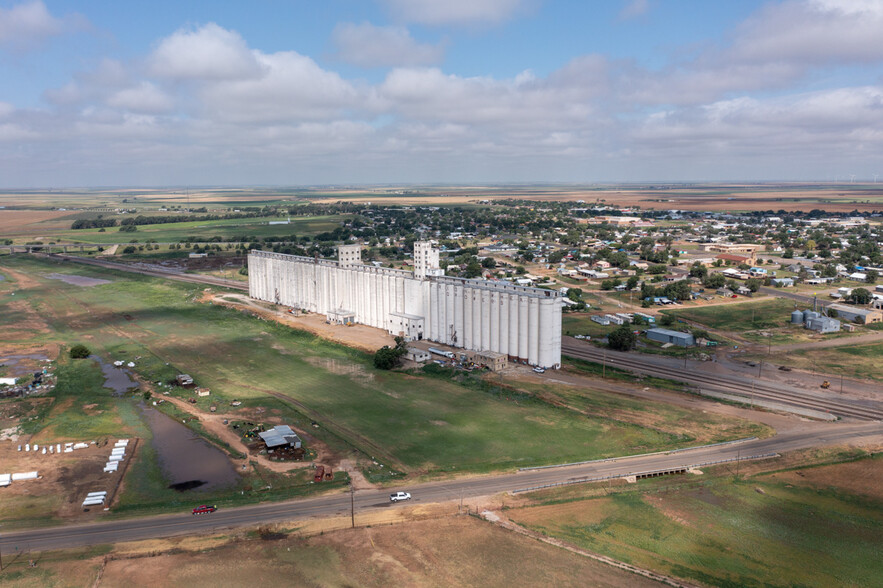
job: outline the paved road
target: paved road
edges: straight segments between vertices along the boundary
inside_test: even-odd
[[[658,470],[684,468],[719,461],[820,446],[858,442],[883,443],[883,422],[864,423],[810,424],[805,428],[781,434],[772,438],[673,452],[596,462],[580,465],[429,483],[403,487],[414,496],[414,503],[435,503],[488,495],[582,478],[621,475]],[[7,533],[0,534],[0,552],[6,556],[25,551],[37,551],[219,531],[224,529],[318,517],[343,516],[350,514],[350,494],[344,493],[302,500],[224,509],[210,515],[195,516],[185,513]],[[388,491],[356,491],[354,498],[356,517],[366,510],[404,507],[388,503]]]
[[[784,288],[776,288],[763,286],[758,289],[761,293],[769,295],[788,298],[799,302],[809,308],[811,308],[814,303],[814,297],[808,295],[796,293]],[[834,301],[819,297],[816,301],[820,307],[826,307],[834,302]]]

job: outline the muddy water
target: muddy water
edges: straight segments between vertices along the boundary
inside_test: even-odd
[[[132,380],[130,373],[125,369],[121,367],[117,367],[110,363],[105,362],[98,356],[93,355],[89,357],[101,365],[100,366],[105,379],[103,387],[113,390],[113,396],[122,396],[127,390],[139,387],[138,383]]]
[[[192,490],[201,491],[221,489],[234,485],[238,479],[235,469],[225,454],[194,433],[181,423],[161,412],[143,405],[139,410],[142,417],[152,432],[152,446],[157,452],[163,474],[170,487],[181,491]]]
[[[39,365],[36,363],[48,359],[44,354],[14,354],[12,355],[0,356],[0,365],[4,365],[8,367],[9,377],[18,377],[40,370],[36,368],[32,369],[32,365]]]

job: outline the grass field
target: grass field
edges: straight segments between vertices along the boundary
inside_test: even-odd
[[[177,242],[190,237],[208,240],[217,236],[225,239],[235,237],[260,237],[311,236],[336,229],[350,217],[343,215],[330,215],[302,218],[292,218],[290,224],[278,225],[268,225],[269,221],[285,220],[278,217],[216,220],[212,221],[172,222],[161,224],[138,226],[137,231],[131,233],[118,231],[119,227],[111,227],[102,232],[97,229],[57,230],[48,234],[56,240],[67,242],[80,242],[98,244],[128,243],[133,240],[144,242],[151,239],[160,242]]]
[[[665,314],[695,322],[709,328],[727,331],[734,331],[739,332],[752,329],[764,329],[785,327],[790,320],[790,314],[794,309],[794,301],[782,299],[774,299],[755,302],[750,302],[683,309],[668,309],[661,311]]]
[[[772,361],[786,362],[794,368],[836,375],[842,374],[848,378],[859,378],[883,381],[883,369],[880,364],[883,360],[883,343],[845,345],[837,347],[811,350],[800,350],[792,351],[784,356],[778,356],[774,353]]]
[[[149,382],[166,381],[182,371],[193,375],[199,385],[210,388],[218,403],[233,399],[263,399],[274,393],[309,418],[371,455],[397,468],[416,473],[440,471],[484,471],[521,465],[559,462],[676,447],[684,441],[676,426],[669,430],[638,427],[640,413],[629,423],[599,415],[592,418],[518,392],[495,393],[449,381],[373,370],[365,354],[225,308],[198,303],[201,287],[159,281],[139,276],[18,257],[4,262],[18,271],[27,272],[38,285],[32,289],[32,303],[61,341],[82,341],[108,360],[140,356],[135,370]],[[111,279],[111,283],[87,288],[41,277],[58,271]],[[689,421],[704,422],[708,416],[695,412],[685,415],[680,426],[689,427]]]
[[[633,564],[713,586],[878,586],[883,584],[883,496],[876,485],[883,476],[883,457],[878,456],[857,462],[776,474],[759,474],[744,479],[725,476],[702,479],[690,478],[647,480],[613,493],[581,499],[574,494],[551,493],[537,500],[545,504],[508,511],[512,519],[544,533]],[[858,474],[864,478],[864,490],[856,490],[850,480]]]

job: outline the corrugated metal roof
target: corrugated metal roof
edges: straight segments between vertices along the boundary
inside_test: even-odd
[[[267,431],[259,433],[259,435],[269,448],[285,445],[290,443],[294,444],[300,440],[296,433],[288,425],[279,425]]]

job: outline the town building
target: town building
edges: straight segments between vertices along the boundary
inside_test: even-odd
[[[872,308],[865,308],[834,303],[828,306],[828,310],[835,310],[840,318],[853,322],[861,324],[867,324],[883,322],[883,310]]]
[[[646,336],[651,340],[664,343],[670,343],[675,345],[684,347],[688,346],[695,345],[695,341],[692,334],[661,328],[651,328],[646,331]]]

